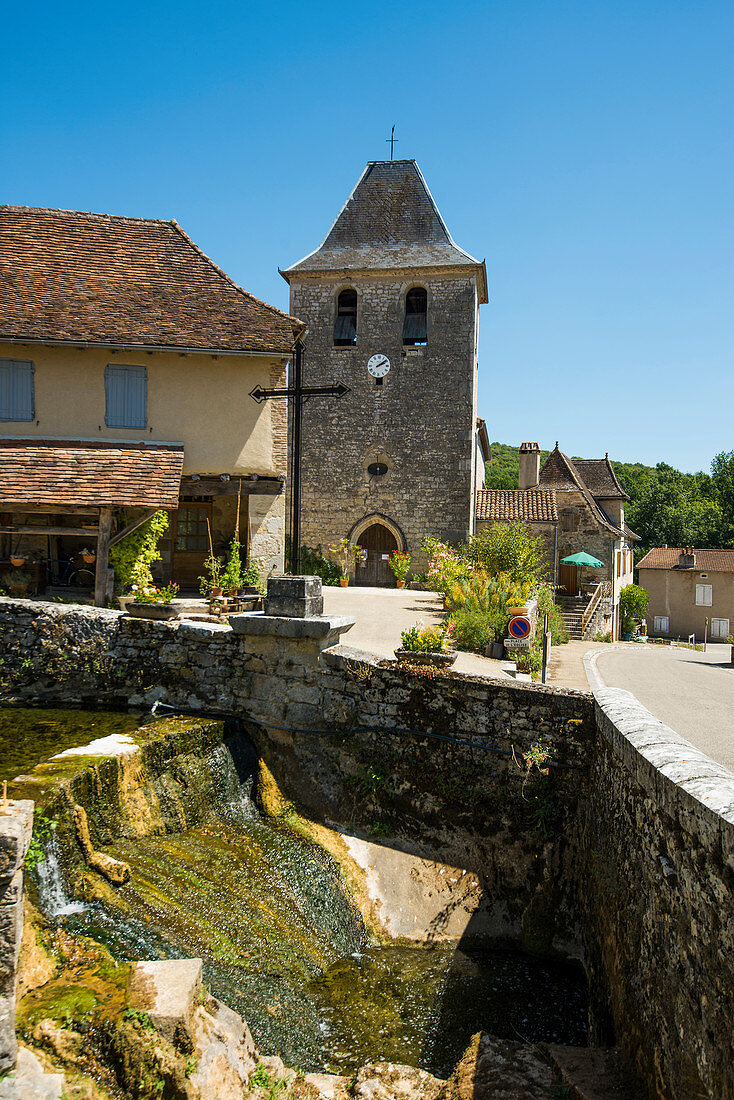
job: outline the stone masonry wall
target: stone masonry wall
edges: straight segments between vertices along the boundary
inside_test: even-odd
[[[449,274],[428,276],[417,269],[410,277],[355,277],[347,284],[332,277],[292,279],[291,311],[309,323],[302,370],[306,386],[344,382],[351,390],[341,400],[314,398],[304,406],[302,482],[303,542],[324,546],[349,534],[357,522],[372,514],[385,515],[403,531],[408,550],[414,554],[423,536],[431,534],[455,544],[470,535],[473,490],[472,473],[475,428],[476,328],[476,290],[473,278]],[[424,347],[403,347],[402,338],[405,294],[412,285],[426,286],[428,297],[428,344]],[[353,347],[332,346],[337,294],[347,285],[355,287],[358,295],[357,345]],[[367,371],[367,360],[378,351],[387,355],[392,366],[381,387]],[[370,476],[366,469],[373,462],[385,462],[389,471],[383,476]]]
[[[15,1010],[17,973],[23,928],[23,864],[31,838],[33,815],[33,802],[26,800],[15,801],[9,800],[7,806],[0,809],[0,1076],[15,1065],[17,1050],[15,1030]]]

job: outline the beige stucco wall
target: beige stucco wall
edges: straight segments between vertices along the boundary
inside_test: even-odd
[[[256,473],[266,475],[285,473],[284,448],[273,447],[273,422],[284,418],[285,409],[277,410],[275,401],[257,405],[248,395],[255,385],[271,386],[273,375],[285,373],[284,361],[278,356],[220,356],[158,352],[149,353],[0,343],[0,357],[31,360],[35,367],[35,422],[0,421],[0,434],[22,437],[181,441],[185,448],[184,473]],[[146,367],[148,380],[147,429],[108,428],[105,424],[105,365]]]
[[[687,570],[639,569],[639,583],[647,591],[649,598],[649,607],[646,618],[649,634],[654,635],[654,616],[669,616],[669,630],[666,637],[683,639],[693,632],[698,640],[704,639],[705,620],[714,618],[729,619],[730,631],[734,633],[734,574],[721,572],[702,573],[699,569]],[[696,605],[696,584],[707,584],[712,586],[712,606]]]

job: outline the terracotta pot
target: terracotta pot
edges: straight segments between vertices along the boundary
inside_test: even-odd
[[[223,590],[221,586],[217,587],[210,587],[210,597],[221,597],[223,594]]]
[[[11,564],[15,567],[21,567],[25,564],[26,558],[22,556],[15,556],[11,555],[10,560]]]
[[[28,587],[27,585],[13,584],[12,583],[8,585],[10,596],[15,597],[23,597],[27,595]]]
[[[506,606],[506,611],[510,618],[520,616],[527,615],[529,611],[528,605],[524,604],[523,605],[511,606]]]
[[[394,650],[396,658],[401,662],[404,663],[435,667],[440,668],[448,668],[452,666],[457,658],[457,651],[413,651],[401,649]]]
[[[340,576],[340,585],[343,587],[347,587],[349,584],[349,577]]]
[[[96,560],[96,555],[85,554],[81,556],[83,560],[86,564],[93,564]]]
[[[153,603],[137,603],[133,602],[128,604],[127,609],[127,613],[133,617],[145,618],[157,620],[169,620],[178,616],[178,608],[171,604]]]
[[[400,589],[404,589],[405,587],[405,581],[397,580],[396,581],[396,588]]]

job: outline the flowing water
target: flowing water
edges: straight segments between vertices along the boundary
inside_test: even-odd
[[[250,796],[247,754],[242,741],[219,747],[203,764],[216,783],[219,805],[205,823],[180,833],[117,842],[104,850],[131,864],[131,881],[117,891],[118,906],[97,904],[72,911],[53,839],[36,877],[44,909],[72,931],[103,941],[120,960],[202,956],[205,980],[212,992],[244,1016],[261,1051],[281,1054],[288,1065],[349,1073],[368,1060],[387,1060],[422,1066],[439,1075],[447,1075],[474,1033],[482,1027],[507,1038],[584,1044],[586,1040],[586,990],[580,973],[511,952],[369,945],[362,922],[352,907],[332,857],[282,824],[261,818]]]
[[[97,738],[114,734],[130,734],[141,725],[141,714],[38,708],[0,708],[0,780],[11,780],[20,774],[29,772],[39,763],[70,747],[86,745]]]

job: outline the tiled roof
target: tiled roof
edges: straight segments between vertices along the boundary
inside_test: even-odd
[[[171,507],[177,507],[184,454],[183,444],[155,445],[103,442],[98,443],[12,439],[0,440],[0,504],[18,504]]]
[[[607,455],[602,459],[573,459],[573,465],[585,484],[595,497],[605,499],[618,499],[629,500],[629,497],[622,488]]]
[[[534,488],[523,490],[496,490],[482,489],[477,492],[476,507],[476,521],[507,522],[556,522],[558,518],[555,493],[553,489]]]
[[[695,559],[695,566],[685,571],[719,572],[734,572],[734,549],[694,549]],[[686,548],[654,547],[638,564],[638,568],[653,569],[674,569],[679,567],[679,558],[681,553],[691,552]]]
[[[300,322],[250,295],[218,268],[190,239],[176,222],[49,209],[0,206],[0,339],[77,342],[130,347],[164,347],[288,353],[304,327]]]
[[[414,268],[449,267],[475,268],[477,274],[482,302],[487,300],[485,266],[454,243],[429,191],[415,160],[370,161],[322,244],[317,249],[282,273],[288,281],[293,274],[343,271],[406,270]]]
[[[617,536],[623,532],[614,524],[597,502],[594,494],[577,468],[577,464],[560,451],[556,442],[556,446],[550,454],[540,471],[540,482],[541,486],[558,490],[575,490],[581,492],[598,522]],[[595,464],[602,463],[606,460],[580,460]]]

